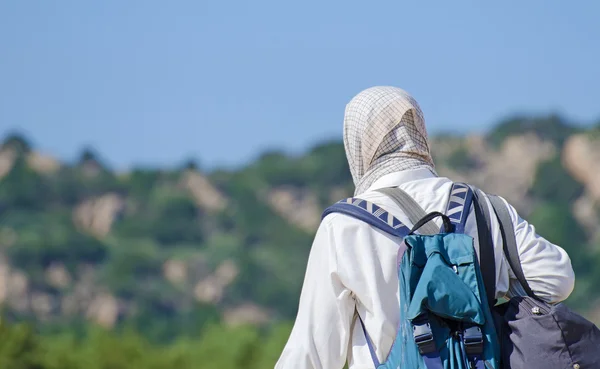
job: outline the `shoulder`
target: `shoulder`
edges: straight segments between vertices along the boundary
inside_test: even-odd
[[[358,196],[342,200],[348,208],[356,207],[358,211],[358,215],[365,215],[365,217],[357,217],[341,212],[328,212],[321,222],[321,226],[338,237],[346,239],[353,236],[380,233],[387,233],[372,225],[373,219],[367,219],[370,217],[377,217],[379,221],[385,221],[382,219],[389,219],[383,214],[388,213],[393,217],[401,223],[406,224],[407,220],[405,214],[392,199],[382,193],[375,191],[370,191],[361,194]]]

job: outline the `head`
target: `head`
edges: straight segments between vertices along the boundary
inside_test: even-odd
[[[430,152],[428,138],[422,111],[413,97],[403,90],[395,87],[379,86],[364,90],[354,97],[346,106],[344,121],[344,145],[353,180],[356,187],[355,194],[357,195],[363,192],[375,181],[385,174],[406,170],[427,167],[433,170],[434,165]]]

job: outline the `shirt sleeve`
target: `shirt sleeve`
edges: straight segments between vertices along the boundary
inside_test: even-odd
[[[540,298],[549,303],[557,303],[566,300],[574,289],[575,275],[570,258],[565,250],[559,246],[552,243],[536,233],[535,226],[520,217],[517,212],[505,199],[501,198],[507,206],[512,219],[523,273],[533,292]]]
[[[318,228],[310,253],[305,276],[299,302],[299,307],[296,319],[289,338],[274,369],[342,369],[346,361],[350,332],[355,306],[351,293],[342,283],[339,276],[335,240],[327,217]]]

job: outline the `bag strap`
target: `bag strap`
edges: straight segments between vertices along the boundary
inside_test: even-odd
[[[454,226],[448,216],[440,212],[436,211],[428,214],[423,218],[416,223],[410,231],[409,235],[413,235],[419,229],[437,217],[442,217],[443,221],[442,229],[439,233],[441,232],[446,233],[450,233],[454,231]]]
[[[458,182],[452,185],[446,211],[446,214],[455,226],[456,233],[464,233],[466,223],[472,203],[473,197],[473,192],[467,184]]]
[[[490,215],[490,208],[486,200],[485,195],[482,191],[472,186],[474,194],[474,207],[476,218],[479,244],[479,248],[478,252],[480,261],[480,267],[489,306],[492,307],[496,304],[496,269],[494,247],[489,225],[491,224]]]
[[[503,241],[503,249],[512,270],[521,285],[527,294],[529,296],[537,299],[526,279],[521,264],[512,219],[505,203],[496,195],[489,195],[490,201],[500,224],[500,229]]]
[[[332,213],[342,213],[354,217],[379,229],[388,234],[402,238],[406,237],[410,233],[410,229],[390,213],[379,206],[368,201],[358,198],[347,198],[336,203],[326,209],[322,215],[322,219]]]
[[[405,213],[408,217],[411,223],[415,224],[419,223],[419,226],[413,229],[421,228],[423,230],[422,234],[434,234],[450,231],[446,222],[448,218],[455,226],[456,233],[463,233],[473,198],[473,194],[471,188],[467,185],[463,183],[454,183],[451,189],[449,199],[447,205],[445,214],[437,213],[437,216],[442,216],[444,223],[440,229],[431,221],[434,217],[433,215],[427,221],[420,223],[423,219],[430,215],[409,195],[401,189],[396,187],[392,188],[384,188],[377,191],[386,195],[392,199]]]
[[[421,220],[427,216],[427,214],[415,200],[403,190],[397,187],[390,187],[377,190],[377,191],[386,195],[394,201],[404,212],[408,217],[411,223],[415,225]],[[430,235],[439,233],[439,229],[433,221],[429,221],[420,227],[422,234],[430,234]]]

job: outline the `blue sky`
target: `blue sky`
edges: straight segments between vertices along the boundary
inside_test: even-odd
[[[94,147],[113,167],[178,165],[188,158],[196,158],[203,167],[241,165],[268,148],[299,152],[322,140],[340,138],[345,104],[360,90],[375,85],[392,85],[404,88],[418,98],[431,131],[483,131],[502,118],[515,113],[559,113],[582,123],[600,121],[600,1],[455,1],[451,2],[363,1],[134,1],[43,1],[7,0],[0,2],[0,137],[16,129],[27,134],[38,149],[65,160],[73,160],[85,145]]]

